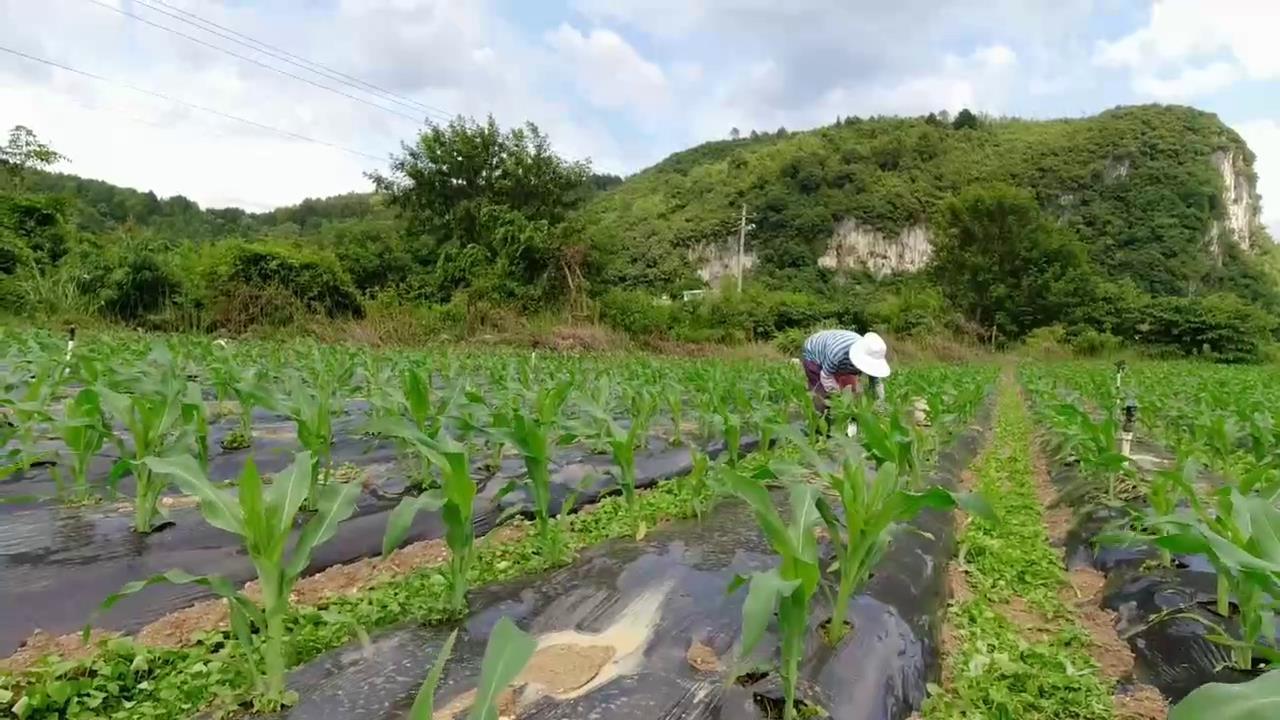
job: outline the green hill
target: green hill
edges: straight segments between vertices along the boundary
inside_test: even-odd
[[[1253,154],[1241,138],[1214,115],[1188,107],[1152,105],[1116,108],[1088,118],[1055,120],[985,119],[963,130],[935,118],[849,118],[815,130],[707,143],[675,154],[595,199],[583,212],[583,223],[595,237],[617,249],[613,278],[624,285],[671,289],[689,285],[690,250],[711,269],[725,239],[736,234],[740,206],[746,203],[752,228],[746,243],[761,278],[786,277],[789,283],[823,280],[818,260],[827,254],[826,265],[858,265],[832,256],[841,239],[854,256],[882,255],[878,269],[902,271],[918,268],[920,258],[894,251],[904,230],[915,229],[914,240],[930,237],[941,202],[972,185],[999,182],[1030,190],[1045,212],[1076,233],[1097,267],[1110,276],[1131,278],[1141,289],[1156,295],[1186,295],[1209,290],[1228,290],[1257,301],[1270,293],[1271,282],[1252,259],[1272,243],[1259,221]]]

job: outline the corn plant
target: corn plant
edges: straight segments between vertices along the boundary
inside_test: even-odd
[[[1233,599],[1238,612],[1241,638],[1232,638],[1224,628],[1210,622],[1217,632],[1210,639],[1230,647],[1235,667],[1245,670],[1252,669],[1255,655],[1274,663],[1280,660],[1280,650],[1275,647],[1276,626],[1275,615],[1280,608],[1280,510],[1269,499],[1256,495],[1244,495],[1233,487],[1221,488],[1208,503],[1196,497],[1193,477],[1184,475],[1174,478],[1189,505],[1190,511],[1150,518],[1145,526],[1155,533],[1154,544],[1164,551],[1179,554],[1204,554],[1215,568],[1218,578],[1217,614],[1230,617]]]
[[[629,388],[627,402],[631,420],[625,429],[615,421],[607,409],[592,405],[588,405],[588,411],[596,421],[597,428],[594,434],[606,444],[618,469],[618,485],[622,492],[625,503],[636,525],[636,538],[642,538],[646,531],[643,520],[639,515],[636,504],[636,473],[635,448],[646,439],[648,428],[656,408],[656,404],[652,395],[642,389]]]
[[[66,361],[46,357],[33,359],[19,365],[27,371],[12,383],[0,405],[6,410],[11,419],[12,438],[20,444],[19,451],[14,454],[19,469],[27,469],[41,457],[34,449],[39,428],[53,419],[50,410],[55,398],[67,380],[66,370],[68,366]]]
[[[311,475],[312,483],[318,484],[326,480],[330,469],[333,440],[333,418],[337,402],[345,396],[354,371],[354,363],[349,359],[322,358],[309,381],[304,380],[301,375],[294,373],[288,378],[285,396],[278,399],[278,407],[293,420],[299,442],[311,455],[314,464]],[[317,495],[312,492],[307,497],[313,498]]]
[[[881,463],[870,480],[858,448],[850,439],[832,440],[839,461],[829,461],[806,444],[800,444],[808,468],[815,472],[823,483],[823,493],[816,500],[816,507],[826,527],[836,558],[830,569],[838,571],[838,581],[832,599],[832,616],[827,628],[827,638],[833,644],[840,642],[850,630],[845,617],[853,594],[862,588],[902,527],[927,508],[948,509],[959,507],[990,517],[990,508],[977,496],[953,492],[937,485],[917,492],[912,482],[901,474],[894,462]]]
[[[98,390],[90,387],[81,389],[66,405],[62,419],[56,423],[55,428],[60,438],[70,452],[71,460],[69,471],[70,478],[65,477],[61,464],[56,464],[52,468],[59,495],[63,495],[66,490],[65,483],[69,479],[72,487],[69,500],[83,502],[90,498],[89,477],[90,464],[112,433],[106,422],[100,403]]]
[[[521,630],[508,617],[503,616],[494,627],[485,649],[475,696],[467,720],[498,720],[498,700],[503,690],[515,681],[535,652],[538,642]],[[408,720],[432,720],[434,716],[434,695],[445,665],[451,653],[458,633],[455,629],[444,643],[408,714]]]
[[[564,552],[563,544],[551,522],[551,485],[550,466],[554,448],[571,440],[572,434],[560,434],[561,412],[572,388],[567,381],[531,390],[523,403],[511,405],[499,423],[489,431],[517,450],[525,460],[526,474],[523,481],[533,501],[536,529],[551,560],[555,561],[561,558]],[[519,480],[514,480],[502,492],[509,492]]]
[[[1272,720],[1280,716],[1280,670],[1271,670],[1248,682],[1237,684],[1209,683],[1194,690],[1169,711],[1168,720]]]
[[[235,399],[238,423],[236,430],[225,437],[222,442],[222,447],[227,450],[237,450],[249,447],[252,441],[253,425],[252,415],[254,407],[269,407],[277,404],[272,397],[272,391],[263,383],[257,370],[239,367],[223,354],[216,354],[216,359],[209,367],[213,384],[219,400]]]
[[[789,720],[796,717],[795,701],[800,662],[804,655],[811,603],[819,585],[820,573],[815,528],[820,518],[815,503],[818,491],[808,484],[796,483],[790,486],[790,519],[788,523],[780,516],[768,491],[758,478],[750,478],[736,472],[729,476],[729,486],[734,494],[748,503],[768,542],[781,557],[781,564],[772,570],[754,573],[750,578],[737,577],[730,586],[731,591],[745,584],[749,585],[742,613],[742,634],[739,652],[740,661],[746,659],[762,638],[775,612],[780,640],[780,674],[784,695],[784,719]]]
[[[254,683],[254,707],[260,710],[272,710],[291,703],[294,699],[285,689],[286,654],[285,621],[293,586],[309,564],[313,550],[334,536],[340,523],[354,513],[359,487],[352,484],[319,486],[315,502],[318,510],[294,536],[294,521],[308,494],[314,489],[311,477],[313,462],[309,452],[301,452],[287,469],[275,476],[272,483],[265,487],[251,458],[238,478],[238,494],[221,489],[211,480],[194,457],[186,456],[168,458],[148,457],[142,462],[153,472],[169,478],[184,491],[198,498],[200,510],[208,524],[239,536],[255,568],[261,590],[262,608],[221,578],[193,575],[175,570],[128,584],[103,602],[104,610],[124,598],[161,582],[201,584],[228,600],[231,611],[231,624]]]
[[[403,499],[390,515],[384,537],[382,551],[386,556],[405,541],[416,512],[441,510],[446,529],[446,542],[450,550],[449,577],[451,592],[451,608],[459,614],[465,611],[469,574],[474,558],[474,500],[478,488],[470,473],[470,466],[465,446],[442,434],[435,438],[424,435],[406,421],[398,427],[386,427],[387,432],[402,438],[428,463],[439,469],[442,476],[441,488]]]
[[[694,448],[691,452],[691,471],[675,479],[675,486],[681,502],[692,511],[699,521],[711,510],[719,488],[713,484],[713,473],[718,472],[721,466],[712,466],[706,453]]]
[[[187,397],[187,383],[170,370],[161,370],[158,378],[137,378],[131,394],[120,393],[103,386],[96,388],[103,408],[126,428],[131,445],[117,435],[115,440],[122,458],[113,469],[109,480],[112,487],[124,474],[133,474],[135,486],[133,530],[140,533],[150,533],[156,525],[157,502],[166,482],[155,476],[145,458],[169,455],[190,450],[191,434],[185,424],[183,415]]]
[[[672,433],[671,444],[677,446],[683,445],[685,441],[683,435],[684,409],[684,396],[685,390],[683,386],[676,382],[668,381],[662,385],[661,392],[662,400],[671,418],[673,428]]]

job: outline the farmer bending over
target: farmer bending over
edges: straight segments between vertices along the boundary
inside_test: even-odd
[[[874,332],[863,335],[847,330],[834,329],[815,332],[804,343],[801,360],[806,376],[808,388],[812,395],[815,409],[826,417],[827,411],[827,398],[830,394],[848,388],[855,393],[867,391],[865,385],[871,385],[878,403],[884,399],[884,384],[881,380],[890,376],[891,370],[886,360],[887,347],[883,339]],[[861,382],[866,375],[866,383]]]

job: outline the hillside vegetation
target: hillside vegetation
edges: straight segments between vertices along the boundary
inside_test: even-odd
[[[625,256],[618,279],[680,285],[679,264],[661,264],[666,253],[678,254],[701,243],[717,241],[736,231],[739,208],[746,203],[754,226],[748,241],[765,269],[815,269],[839,220],[852,219],[892,237],[911,224],[936,224],[942,202],[969,187],[999,182],[1030,191],[1042,209],[1084,241],[1094,265],[1110,276],[1132,279],[1142,291],[1160,295],[1185,295],[1198,289],[1225,289],[1262,301],[1269,293],[1269,282],[1232,247],[1217,258],[1205,243],[1212,222],[1224,220],[1223,182],[1212,161],[1215,153],[1234,153],[1252,183],[1253,155],[1240,137],[1211,114],[1181,106],[1120,107],[1090,118],[1042,121],[988,120],[963,130],[929,118],[849,118],[813,131],[709,143],[676,154],[627,180],[620,188],[595,200],[584,212],[590,230],[615,244]]]
[[[513,319],[554,316],[601,321],[636,337],[715,342],[774,339],[787,350],[815,326],[841,325],[905,335],[957,335],[999,344],[1035,336],[1091,353],[1134,343],[1168,352],[1234,360],[1256,359],[1272,343],[1279,303],[1266,233],[1257,223],[1253,156],[1239,136],[1210,114],[1182,106],[1121,107],[1090,118],[1040,121],[976,117],[848,118],[814,130],[708,143],[680,152],[624,181],[557,156],[547,137],[532,125],[509,129],[464,118],[422,130],[373,180],[376,192],[313,200],[265,213],[199,208],[195,203],[45,170],[61,158],[26,128],[15,128],[0,160],[0,303],[9,313],[50,319],[99,318],[156,329],[234,332],[370,317],[379,332],[414,327],[413,339],[500,330]],[[931,240],[933,263],[889,276],[818,266],[837,228],[851,222],[892,239],[906,227]],[[743,290],[687,303],[661,303],[658,297],[704,286],[689,251],[723,244],[735,234],[742,204],[749,208],[748,250],[757,259]],[[1249,248],[1225,229],[1244,201]],[[1234,175],[1236,195],[1228,198],[1219,166],[1225,161]]]

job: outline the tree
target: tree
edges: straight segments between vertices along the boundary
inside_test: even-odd
[[[752,129],[749,134],[749,139],[754,140],[758,139],[759,135],[758,131]]]
[[[21,191],[27,171],[31,169],[45,169],[67,158],[54,150],[40,140],[33,131],[23,125],[16,125],[10,131],[8,141],[5,146],[0,147],[0,166],[9,177],[14,190]]]
[[[948,299],[985,332],[1016,338],[1033,328],[1057,322],[1078,305],[1089,302],[1093,287],[1083,247],[1063,229],[1043,218],[1032,194],[1003,184],[972,187],[943,205],[939,236],[935,244],[931,271]]]
[[[732,127],[729,134],[730,139],[735,141],[740,139],[741,135],[740,130],[736,127]]]
[[[545,267],[557,265],[546,245],[557,234],[552,232],[583,199],[590,172],[589,164],[564,160],[553,151],[548,138],[533,123],[503,132],[491,116],[483,124],[461,117],[443,126],[431,124],[412,145],[402,145],[402,154],[393,158],[388,174],[373,172],[369,176],[406,223],[408,241],[417,261],[436,268],[431,280],[420,292],[436,300],[448,300],[455,291],[472,285],[479,277],[468,269],[528,264],[511,273],[510,278],[546,278]]]
[[[951,126],[956,130],[967,129],[977,129],[979,126],[979,118],[967,108],[963,108],[956,116]]]

